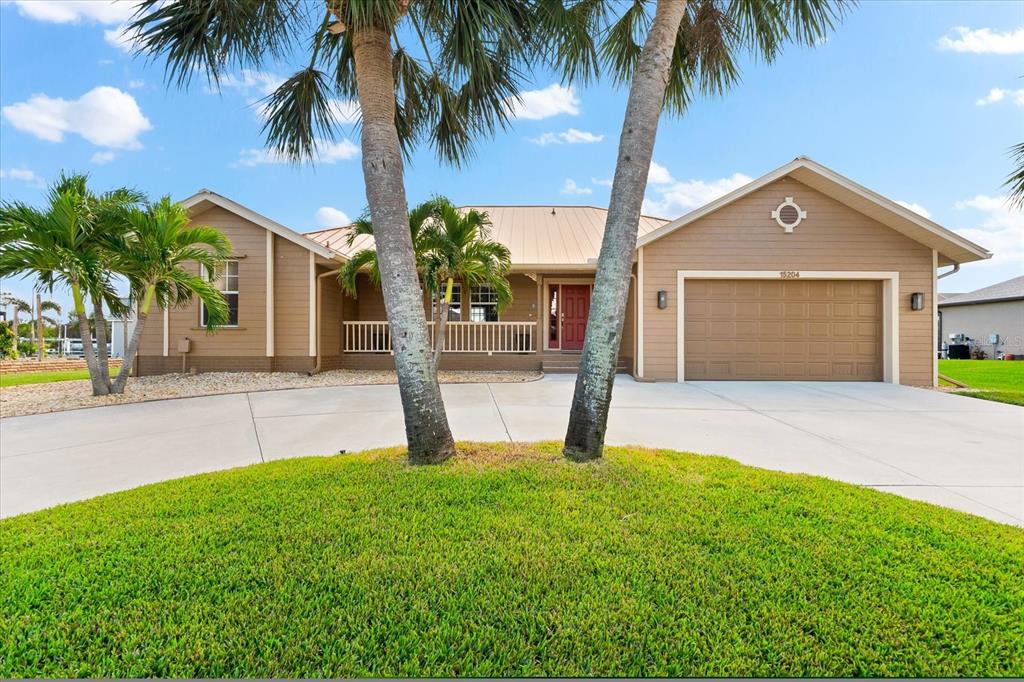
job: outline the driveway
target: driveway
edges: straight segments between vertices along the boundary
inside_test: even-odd
[[[693,382],[682,385],[639,383],[620,376],[616,382],[608,432],[610,444],[636,444],[723,455],[756,467],[825,476],[973,513],[1006,523],[1024,525],[1024,408],[914,388],[868,383],[804,383]],[[290,457],[328,454],[403,443],[403,423],[397,387],[384,385],[315,388],[171,400],[3,419],[0,424],[0,516],[8,516],[176,477]],[[531,383],[444,385],[443,391],[454,435],[460,440],[560,440],[564,435],[574,376],[551,376]]]

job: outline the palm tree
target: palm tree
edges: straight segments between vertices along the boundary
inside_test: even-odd
[[[166,57],[168,80],[184,87],[197,72],[216,84],[231,68],[258,67],[300,49],[308,49],[309,61],[263,102],[266,121],[264,132],[274,151],[292,160],[313,160],[320,142],[334,138],[341,123],[337,98],[358,100],[364,183],[378,251],[384,302],[393,337],[396,368],[404,413],[409,456],[414,463],[439,462],[455,451],[431,356],[410,231],[403,175],[404,155],[426,141],[443,161],[457,165],[469,158],[473,140],[508,124],[509,102],[517,97],[521,71],[535,51],[536,3],[525,0],[490,0],[473,3],[397,0],[327,0],[322,4],[300,0],[244,0],[210,3],[143,0],[131,28],[143,54]],[[410,40],[417,45],[411,52],[400,40]]]
[[[59,286],[70,287],[80,328],[84,355],[89,372],[94,395],[105,395],[111,390],[105,368],[100,367],[92,341],[85,304],[87,296],[94,304],[120,306],[111,271],[107,266],[108,253],[103,244],[108,237],[102,229],[112,227],[112,222],[101,217],[109,212],[126,210],[125,202],[137,197],[136,193],[122,190],[97,197],[87,190],[86,175],[62,175],[48,191],[46,209],[37,209],[20,202],[5,202],[0,205],[0,277],[17,274],[36,277],[39,287],[51,290]]]
[[[650,0],[635,0],[604,30],[595,32],[589,23],[586,34],[576,41],[587,46],[587,36],[601,36],[600,53],[617,81],[630,83],[603,240],[594,283],[585,341],[564,446],[564,455],[578,461],[601,457],[624,319],[638,224],[660,116],[665,106],[673,113],[683,113],[695,93],[721,94],[739,81],[739,54],[747,51],[770,63],[789,40],[811,46],[822,39],[844,12],[843,0],[656,0],[653,18],[649,15]],[[596,11],[593,21],[599,23],[604,17]]]
[[[21,312],[31,316],[32,312],[32,306],[27,302],[14,296],[4,295],[5,306],[9,305],[12,309],[12,328],[14,332],[15,342],[13,353],[14,358],[17,359],[19,353],[18,349],[19,333],[19,319]]]
[[[130,280],[131,299],[138,307],[135,326],[120,371],[112,385],[112,392],[118,394],[124,391],[152,303],[156,301],[162,309],[190,304],[197,296],[206,310],[205,323],[209,332],[228,321],[227,301],[214,283],[219,268],[232,252],[231,242],[219,231],[209,226],[191,226],[187,209],[182,204],[172,202],[168,196],[142,210],[136,208],[127,215],[128,229],[121,243],[114,252],[114,266]],[[194,263],[200,267],[197,274]]]
[[[428,225],[424,239],[424,282],[434,302],[436,324],[433,369],[438,369],[444,345],[449,310],[455,280],[461,280],[467,289],[477,285],[487,285],[497,294],[497,310],[502,311],[512,301],[512,292],[507,276],[511,266],[511,256],[508,248],[490,239],[490,222],[486,213],[473,210],[462,212],[445,198],[439,198],[434,201],[434,219]]]
[[[1011,147],[1010,152],[1016,166],[1006,181],[1005,184],[1010,190],[1008,199],[1010,206],[1020,209],[1024,209],[1024,143],[1019,143]]]
[[[44,313],[48,311],[57,313],[59,315],[62,311],[61,306],[55,301],[42,299],[41,295],[37,290],[36,295],[35,319],[34,323],[37,342],[37,357],[41,361],[45,358],[46,354],[45,340],[44,335],[45,325],[48,321],[52,327],[57,327],[59,323],[54,318],[46,316]]]

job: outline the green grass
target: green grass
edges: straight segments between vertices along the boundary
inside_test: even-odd
[[[609,447],[605,460],[584,466],[564,462],[553,444],[535,446],[463,445],[459,458],[438,467],[409,467],[399,450],[281,461],[160,484],[0,521],[0,676],[272,676],[782,675],[973,676],[1024,675],[1024,531],[958,512],[816,477],[768,472],[716,457]]]
[[[1024,361],[972,360],[939,360],[939,373],[967,385],[970,389],[962,392],[963,395],[1024,406]]]
[[[0,374],[0,387],[6,387],[31,384],[47,383],[72,380],[85,379],[90,377],[87,369],[75,370],[43,371]]]

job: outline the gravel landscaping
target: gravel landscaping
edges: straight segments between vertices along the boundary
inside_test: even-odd
[[[130,379],[123,395],[92,396],[87,379],[7,387],[0,390],[0,415],[10,417],[108,405],[207,395],[346,385],[396,384],[396,374],[390,370],[332,370],[310,376],[303,373],[215,372],[196,374],[171,374]],[[532,381],[541,378],[542,373],[538,371],[440,371],[440,383],[495,383]]]

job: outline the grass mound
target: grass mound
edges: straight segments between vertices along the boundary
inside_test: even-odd
[[[611,448],[598,464],[576,465],[561,461],[556,445],[513,446],[465,444],[455,460],[437,467],[409,467],[398,450],[276,462],[149,486],[0,522],[0,676],[305,677],[443,675],[791,675],[1014,676],[1024,672],[1024,532],[976,517],[824,479],[762,471],[722,459],[665,451]]]

